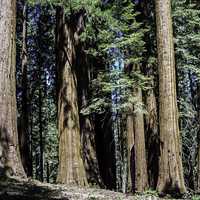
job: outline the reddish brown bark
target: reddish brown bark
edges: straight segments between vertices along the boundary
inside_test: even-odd
[[[1,17],[0,24],[0,60],[0,174],[10,176],[14,175],[17,176],[25,177],[25,173],[22,165],[19,150],[17,129],[16,118],[16,91],[15,78],[16,56],[15,41],[16,11],[16,0],[0,0],[0,13]]]
[[[161,193],[185,193],[186,191],[183,175],[182,159],[181,152],[181,143],[178,124],[178,115],[177,102],[176,85],[175,62],[174,50],[173,37],[172,22],[171,11],[171,0],[156,0],[156,12],[157,34],[157,48],[158,54],[159,76],[159,115],[160,137],[160,149],[159,170],[159,174],[157,186],[157,190]]]
[[[56,44],[57,64],[57,75],[58,81],[57,85],[58,99],[58,120],[59,142],[59,164],[57,182],[64,183],[70,185],[77,185],[84,186],[88,184],[85,170],[81,154],[80,130],[79,119],[78,107],[77,88],[77,80],[75,72],[75,59],[76,55],[75,50],[75,42],[76,30],[73,23],[71,18],[67,23],[65,20],[64,8],[58,7],[57,12]]]
[[[134,109],[135,111],[137,105],[134,105],[133,108],[130,108],[130,112],[128,116],[127,117],[127,127],[128,149],[128,161],[130,161],[129,168],[129,173],[128,180],[129,186],[130,188],[130,183],[132,180],[132,188],[134,191],[141,192],[145,191],[148,187],[149,186],[148,181],[147,167],[146,152],[145,143],[144,122],[144,114],[140,112],[136,111],[133,113]],[[140,87],[134,89],[133,94],[137,99],[140,104],[142,103],[142,91]],[[140,73],[140,69],[139,66],[134,66],[134,70]]]

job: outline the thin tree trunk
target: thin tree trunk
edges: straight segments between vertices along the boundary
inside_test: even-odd
[[[130,190],[129,185],[129,165],[130,161],[128,155],[129,154],[128,150],[127,129],[127,116],[124,112],[121,116],[121,129],[122,133],[123,133],[121,138],[122,152],[122,191],[123,193],[127,193],[128,190]],[[123,92],[125,92],[124,90]]]
[[[0,174],[10,176],[14,175],[17,176],[25,177],[25,173],[22,164],[19,151],[18,136],[17,132],[16,111],[16,83],[15,78],[16,56],[15,38],[16,16],[16,0],[0,0],[0,13],[1,17],[0,24],[0,70]]]
[[[21,63],[22,71],[22,78],[21,82],[22,88],[22,97],[21,101],[22,105],[21,123],[19,124],[21,124],[19,132],[19,140],[20,152],[23,166],[27,176],[32,176],[32,165],[30,155],[30,146],[28,123],[29,125],[28,112],[29,114],[28,107],[28,89],[27,85],[28,80],[27,75],[27,50],[26,45],[27,41],[27,7],[26,2],[23,2],[23,17],[22,15],[23,20],[23,24],[22,41]]]
[[[197,190],[199,193],[200,189],[200,141],[199,143],[200,139],[200,138],[199,134],[200,135],[198,132],[198,141],[197,156]]]
[[[39,153],[38,151],[39,157],[39,163],[38,161],[39,167],[39,180],[43,182],[44,180],[44,139],[45,123],[46,123],[44,114],[43,109],[44,103],[44,99],[46,88],[46,80],[44,80],[44,68],[45,64],[44,57],[42,54],[43,50],[43,41],[42,34],[44,34],[44,27],[43,17],[41,9],[42,9],[41,5],[38,5],[39,12],[38,31],[37,33],[38,35],[37,41],[38,45],[38,57],[37,55],[38,63],[38,88],[39,92],[38,97],[38,103],[39,107],[38,114],[39,136]]]
[[[138,10],[141,13],[138,17],[139,22],[143,23],[145,27],[151,24],[150,30],[145,34],[145,46],[146,50],[143,56],[144,56],[142,69],[145,76],[152,79],[150,84],[152,88],[145,92],[145,103],[146,109],[148,113],[145,117],[145,133],[147,153],[147,168],[148,172],[149,184],[150,188],[155,189],[156,187],[158,176],[158,171],[159,149],[159,143],[158,120],[158,112],[155,92],[157,89],[157,80],[154,79],[157,73],[157,66],[149,64],[149,58],[154,56],[155,49],[154,40],[155,39],[154,32],[152,35],[154,24],[154,15],[152,7],[154,7],[153,0],[142,0],[144,1],[139,1]]]
[[[116,101],[118,100],[116,99],[113,100],[117,102],[114,106],[113,104],[114,107],[113,118],[112,117],[113,123],[113,139],[115,147],[115,165],[116,187],[116,191],[118,191],[122,192],[122,160],[122,156],[121,133],[121,116],[119,112],[117,111],[116,110],[117,104],[120,103]],[[118,91],[114,91],[115,93],[120,92]]]
[[[46,161],[46,180],[48,184],[50,181],[50,170],[49,163],[50,162]]]
[[[180,137],[178,123],[177,99],[176,88],[175,61],[174,55],[173,34],[172,26],[171,9],[171,5],[170,0],[156,0],[156,12],[157,34],[157,49],[158,53],[159,75],[159,108],[160,142],[160,151],[159,170],[159,174],[157,186],[157,190],[161,193],[185,193],[186,191],[183,175],[182,159],[181,152]]]
[[[197,139],[198,143],[197,152],[197,190],[199,193],[200,189],[200,129],[198,132]],[[198,105],[197,104],[198,108],[198,114],[199,124],[200,122],[200,83],[198,83],[197,86],[197,91]]]
[[[151,85],[152,89],[149,90],[146,94],[145,102],[147,111],[148,113],[145,117],[145,125],[146,129],[145,130],[147,142],[148,157],[147,161],[148,161],[147,167],[148,169],[149,183],[151,188],[155,189],[156,187],[157,182],[158,178],[158,172],[159,152],[159,141],[158,122],[158,112],[155,91],[154,91],[156,87],[155,84],[155,80],[151,80]],[[146,73],[148,77],[154,77],[154,71],[153,66],[147,66],[145,69]]]
[[[40,151],[39,158],[40,156],[39,161],[39,172],[40,176],[39,177],[40,181],[44,182],[43,181],[43,162],[44,164],[43,159],[43,120],[42,105],[43,105],[42,98],[42,82],[41,67],[39,67],[40,78],[39,85],[39,133],[40,137],[39,138],[39,147]]]
[[[135,140],[134,138],[135,144],[135,190],[139,192],[143,192],[144,191],[148,188],[148,179],[147,168],[146,151],[145,144],[144,125],[144,117],[143,113],[139,112],[136,112],[134,115],[134,134]],[[141,88],[136,88],[135,90],[135,94],[138,99],[139,102],[142,102],[142,92]],[[140,69],[135,69],[139,72],[140,72]]]
[[[135,161],[134,157],[132,160],[133,154],[135,152],[134,147],[135,141],[134,136],[133,113],[132,114],[133,110],[132,108],[130,112],[127,116],[127,135],[128,151],[128,182],[128,191],[130,191],[134,190],[135,186],[135,184],[131,182],[133,181],[131,180],[135,180],[135,173],[133,169],[131,168],[135,166]]]
[[[29,129],[30,135],[29,140],[30,142],[30,157],[31,167],[32,177],[33,175],[33,138],[32,140],[33,136],[33,116],[32,112],[33,108],[32,110],[32,105],[30,105],[30,111],[31,115],[30,113],[30,119],[29,124],[30,122],[30,128],[29,126],[30,130]]]
[[[86,174],[81,155],[80,130],[79,119],[78,107],[77,90],[77,83],[75,71],[74,67],[75,51],[74,42],[75,42],[73,26],[74,24],[70,23],[71,19],[67,24],[65,18],[64,9],[58,6],[57,10],[56,21],[57,19],[56,36],[56,43],[57,65],[57,72],[58,86],[57,90],[58,94],[58,120],[59,142],[59,164],[57,182],[64,183],[70,185],[77,185],[84,186],[88,184],[87,181]]]

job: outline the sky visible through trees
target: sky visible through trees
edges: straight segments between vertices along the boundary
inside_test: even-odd
[[[0,0],[0,135],[0,179],[16,177],[24,178],[28,177],[46,183],[65,184],[66,186],[93,187],[125,193],[144,194],[149,191],[153,194],[163,196],[170,195],[176,198],[181,197],[199,199],[198,195],[190,197],[200,192],[200,49],[200,3],[195,0],[105,0],[43,0],[39,1],[29,0]]]

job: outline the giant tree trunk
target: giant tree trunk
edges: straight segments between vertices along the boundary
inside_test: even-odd
[[[59,142],[59,164],[57,182],[64,183],[70,185],[78,185],[83,186],[88,184],[81,154],[80,134],[79,117],[78,109],[77,88],[77,82],[74,67],[75,51],[74,42],[75,42],[73,25],[70,19],[68,23],[65,20],[64,8],[58,7],[57,10],[56,21],[57,19],[56,36],[56,40],[57,68],[57,76],[58,84],[57,82],[58,102],[58,120]]]
[[[171,5],[170,0],[156,0],[156,11],[157,33],[158,65],[159,63],[159,108],[160,142],[160,151],[159,170],[159,174],[157,186],[157,190],[162,193],[182,193],[186,192],[186,189],[184,183],[181,151],[180,138],[178,123],[177,101],[176,86],[175,63],[174,53],[173,36],[172,26],[171,9]]]
[[[30,145],[30,143],[28,125],[29,121],[28,116],[29,111],[28,110],[28,91],[27,80],[28,82],[27,73],[27,50],[26,46],[27,40],[27,9],[26,2],[23,2],[23,13],[22,18],[23,22],[22,27],[23,25],[22,38],[22,43],[21,60],[22,80],[21,78],[22,93],[22,97],[21,102],[22,106],[22,110],[20,122],[19,137],[19,144],[21,157],[23,166],[27,176],[32,176],[32,164],[29,145]]]
[[[99,166],[96,153],[95,133],[93,121],[91,120],[91,116],[80,116],[81,134],[81,138],[83,157],[84,165],[86,172],[87,178],[89,183],[94,185],[95,184],[101,186],[102,184],[101,176],[100,175]],[[82,96],[83,98],[82,106],[87,106],[86,97],[87,96]]]
[[[94,125],[94,118],[90,115],[81,114],[80,117],[80,124],[81,140],[82,150],[84,165],[86,172],[87,179],[89,184],[94,185],[102,186],[102,180],[100,175],[99,164],[97,157],[95,136],[96,136]],[[84,51],[84,43],[80,41],[79,35],[77,35],[76,40],[76,72],[78,83],[77,82],[78,94],[79,110],[88,106],[89,96],[88,92],[89,90],[90,76],[92,75],[91,71],[92,60],[93,59],[89,60],[88,56]],[[77,29],[82,30],[82,31],[85,29],[84,24],[84,18],[85,12],[86,11],[82,10],[77,15],[76,19]]]
[[[133,114],[130,113],[127,117],[127,127],[128,149],[128,162],[130,159],[129,170],[129,176],[128,181],[130,185],[130,178],[132,181],[132,187],[133,191],[141,192],[145,191],[148,187],[149,186],[148,181],[147,167],[146,152],[145,143],[144,122],[144,118],[143,113],[139,112],[136,111],[136,106],[138,105],[134,105],[135,113]],[[136,96],[139,103],[142,103],[142,91],[140,87],[134,89],[134,94],[132,95]],[[140,72],[139,65],[134,68],[139,74]]]
[[[25,177],[25,173],[22,165],[19,150],[17,129],[16,114],[16,102],[15,67],[15,53],[16,55],[15,42],[16,10],[16,0],[0,0],[0,14],[1,18],[0,23],[0,81],[0,176],[4,175],[11,176],[13,175],[18,176]]]

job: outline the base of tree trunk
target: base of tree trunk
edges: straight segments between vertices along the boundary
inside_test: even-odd
[[[149,195],[127,195],[103,189],[89,188],[68,187],[64,185],[56,185],[44,183],[38,181],[32,180],[6,179],[0,181],[0,200],[119,200],[160,200],[160,198],[155,196]]]

